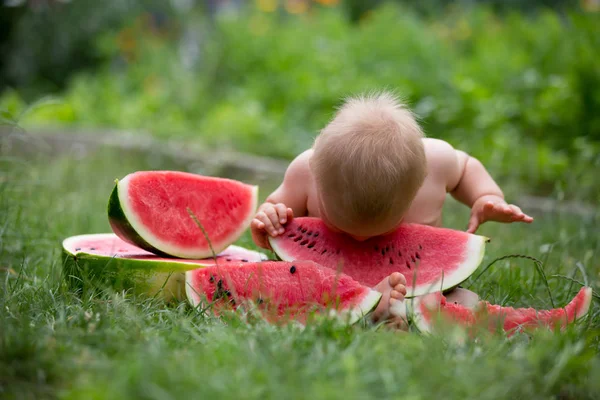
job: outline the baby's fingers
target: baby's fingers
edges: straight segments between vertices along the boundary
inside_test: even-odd
[[[280,222],[278,213],[275,207],[268,207],[264,212],[270,221],[273,229],[273,233],[270,232],[272,236],[276,236],[276,235],[284,232],[284,228],[282,227]]]
[[[513,205],[508,206],[510,207],[513,213],[512,217],[514,222],[515,221],[521,221],[529,223],[533,221],[533,218],[523,213],[521,209],[517,206]]]
[[[264,229],[268,234],[272,236],[276,236],[277,234],[277,230],[273,225],[272,221],[271,220],[264,211],[261,211],[256,214],[255,219],[256,220],[258,221],[256,226],[260,229]],[[262,226],[258,225],[262,224]]]
[[[288,209],[284,204],[280,203],[279,203],[274,206],[279,217],[279,223],[283,225],[287,223]]]
[[[251,227],[257,229],[263,229],[265,228],[265,224],[259,219],[255,217],[251,222]]]

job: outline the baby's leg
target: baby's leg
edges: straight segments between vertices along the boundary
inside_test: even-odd
[[[479,296],[475,293],[469,290],[459,287],[443,293],[447,302],[451,302],[459,304],[464,306],[468,308],[475,308],[479,301]]]

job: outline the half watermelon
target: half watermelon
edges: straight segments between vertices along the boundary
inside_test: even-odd
[[[185,279],[184,272],[188,270],[215,265],[215,258],[203,259],[187,259],[165,258],[156,255],[123,241],[113,233],[80,235],[69,237],[63,241],[63,263],[68,282],[74,288],[80,288],[85,281],[98,286],[109,286],[117,290],[132,290],[136,293],[153,296],[157,294],[166,300],[176,299],[181,300],[185,298]],[[217,255],[216,262],[220,265],[262,261],[267,258],[264,254],[237,246],[232,245]]]
[[[267,319],[273,321],[280,321],[289,319],[305,323],[307,317],[313,313],[321,314],[325,312],[338,316],[345,322],[352,324],[374,309],[381,299],[381,293],[364,286],[349,277],[309,261],[297,262],[266,262],[219,266],[194,270],[186,272],[186,290],[189,302],[194,307],[210,304],[217,312],[224,307],[236,308],[243,304],[256,305]]]
[[[565,307],[548,310],[537,310],[533,308],[516,308],[494,305],[482,300],[475,309],[470,309],[459,304],[448,303],[443,295],[439,292],[426,295],[420,298],[412,299],[412,314],[408,314],[421,332],[431,332],[444,324],[456,324],[460,326],[470,328],[483,327],[492,332],[502,329],[510,336],[521,331],[528,331],[543,327],[552,329],[563,328],[586,315],[589,310],[592,298],[592,289],[584,286],[573,299]]]
[[[405,275],[407,282],[407,297],[418,296],[429,292],[453,288],[468,278],[477,268],[482,260],[488,238],[454,230],[406,223],[393,233],[363,241],[357,241],[342,233],[331,232],[319,218],[302,217],[295,219],[287,225],[285,233],[277,237],[269,239],[271,246],[280,258],[286,261],[303,260],[312,260],[324,266],[341,271],[365,285],[373,287],[394,272],[400,272]]]
[[[212,256],[212,252],[218,253],[237,240],[248,226],[256,210],[257,205],[258,187],[249,185],[233,180],[203,176],[189,173],[170,171],[143,171],[130,174],[117,183],[110,197],[108,208],[109,221],[114,232],[124,240],[156,254],[169,255],[184,258],[206,258]]]

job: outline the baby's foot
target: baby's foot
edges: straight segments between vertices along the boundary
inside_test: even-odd
[[[406,280],[403,274],[398,272],[394,272],[374,287],[374,289],[382,293],[383,295],[379,304],[373,314],[373,318],[375,322],[390,319],[390,307],[394,305],[395,302],[403,301],[406,294]],[[399,325],[399,320],[394,323]]]

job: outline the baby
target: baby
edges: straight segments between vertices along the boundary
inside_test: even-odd
[[[378,95],[348,99],[330,122],[317,137],[312,148],[299,155],[288,167],[282,184],[262,204],[251,224],[253,239],[261,247],[269,249],[268,235],[274,237],[284,232],[284,226],[295,216],[307,216],[320,217],[331,230],[345,233],[359,241],[391,232],[403,222],[440,226],[442,219],[442,209],[447,193],[472,209],[467,231],[473,233],[485,221],[531,223],[533,219],[522,212],[520,208],[505,201],[502,191],[479,161],[442,140],[426,138],[411,112],[391,94],[383,93]],[[395,301],[402,300],[406,292],[404,276],[397,271],[374,287],[384,295],[374,314],[374,320],[386,319],[390,307]],[[464,289],[456,289],[447,295],[448,300],[471,306],[479,300],[477,295]]]

